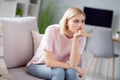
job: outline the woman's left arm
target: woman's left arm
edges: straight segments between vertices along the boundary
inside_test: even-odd
[[[70,66],[73,67],[77,66],[79,63],[81,56],[78,51],[78,40],[75,36],[73,39],[71,51],[70,58]]]
[[[79,31],[79,32],[74,34],[73,39],[71,51],[70,58],[70,65],[71,67],[75,67],[79,64],[81,56],[80,54],[82,54],[82,50],[84,49],[86,42],[86,36],[90,36],[89,35],[85,30],[83,30]],[[79,38],[81,38],[80,41],[79,43]]]

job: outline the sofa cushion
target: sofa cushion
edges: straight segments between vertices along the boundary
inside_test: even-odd
[[[38,49],[39,46],[43,35],[36,31],[32,31],[32,36],[34,44],[34,54],[35,54],[37,49]]]
[[[30,75],[26,73],[26,67],[21,67],[17,68],[9,69],[9,73],[16,79],[14,80],[46,80],[44,79],[35,77]],[[79,77],[79,80],[86,80],[84,78],[80,79]]]
[[[3,43],[3,31],[1,21],[0,23],[0,75],[4,74],[8,74],[8,72],[4,59],[4,55],[3,48],[4,50]]]
[[[4,43],[4,57],[8,68],[16,67],[24,65],[32,58],[34,52],[33,51],[33,44],[31,32],[33,30],[38,31],[37,26],[37,21],[35,17],[22,17],[18,18],[0,18],[0,22],[2,23],[3,27]]]
[[[16,79],[14,80],[45,80],[43,79],[37,78],[26,73],[26,67],[21,67],[17,68],[9,69],[9,73]]]

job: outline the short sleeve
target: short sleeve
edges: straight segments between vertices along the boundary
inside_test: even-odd
[[[54,37],[55,32],[54,34],[55,26],[48,26],[45,32],[44,39],[43,38],[44,42],[44,50],[46,50],[52,52],[53,50]]]
[[[86,44],[86,37],[81,37],[79,40],[78,50],[80,54],[82,54]]]

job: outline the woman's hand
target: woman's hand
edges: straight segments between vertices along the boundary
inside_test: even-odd
[[[82,69],[78,66],[75,67],[75,68],[78,73],[79,73],[81,77],[84,76],[84,72],[83,69]]]
[[[83,37],[89,37],[91,35],[84,29],[82,29],[80,30],[74,34],[75,39],[76,38]]]

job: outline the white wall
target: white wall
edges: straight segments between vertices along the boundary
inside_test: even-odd
[[[66,10],[69,8],[75,6],[73,7],[78,7],[82,9],[83,9],[84,6],[92,7],[96,8],[105,9],[113,10],[114,12],[113,17],[112,28],[113,32],[117,30],[120,30],[120,8],[119,10],[120,5],[118,4],[120,4],[120,0],[56,0],[58,1],[54,0],[58,3],[56,3],[57,7],[56,10],[57,8],[56,18],[55,23],[58,23],[61,18]],[[120,75],[119,77],[120,71],[120,57],[116,59],[115,76],[115,80],[120,80]],[[102,67],[99,63],[98,67],[99,65],[97,72],[100,73],[104,74],[104,71],[105,65],[106,64],[102,63],[103,66]],[[116,43],[115,44],[115,52],[117,52],[120,56],[120,51],[119,47],[120,49],[120,44]],[[112,68],[110,68],[109,76],[110,78],[111,74],[110,73],[112,73]],[[43,0],[44,4],[49,0]],[[110,65],[112,66],[112,62]],[[86,26],[88,26],[87,24]]]
[[[114,12],[113,16],[113,20],[112,27],[113,31],[116,31],[118,28],[120,31],[120,22],[119,24],[120,20],[120,11],[119,6],[120,0],[68,0],[70,1],[66,0],[59,0],[57,6],[59,10],[58,11],[58,15],[57,13],[58,16],[57,18],[58,22],[60,18],[61,18],[67,8],[68,9],[70,7],[75,6],[81,8],[82,10],[84,6],[92,7],[96,8],[105,9],[113,10]]]

